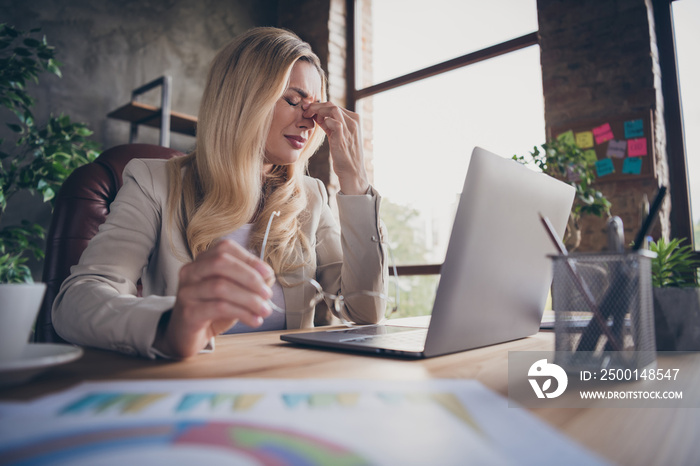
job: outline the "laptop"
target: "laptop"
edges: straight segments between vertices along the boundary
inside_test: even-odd
[[[456,214],[432,309],[426,309],[425,323],[415,325],[415,319],[388,320],[381,324],[281,335],[283,341],[320,348],[328,348],[416,358],[428,358],[509,341],[538,333],[551,281],[551,260],[546,256],[558,253],[540,220],[540,214],[547,217],[559,235],[563,236],[575,195],[574,187],[545,174],[534,171],[515,161],[476,147],[473,151]]]

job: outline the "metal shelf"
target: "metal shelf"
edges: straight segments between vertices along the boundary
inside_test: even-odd
[[[138,133],[138,126],[143,125],[160,129],[160,146],[170,147],[170,133],[173,132],[186,135],[195,136],[197,119],[193,116],[170,111],[171,76],[163,76],[132,91],[132,97],[129,103],[111,112],[107,116],[111,118],[131,122],[131,127],[129,143],[133,143]],[[136,101],[138,96],[161,85],[161,108]]]

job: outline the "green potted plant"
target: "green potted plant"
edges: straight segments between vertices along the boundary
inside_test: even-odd
[[[536,145],[527,156],[514,155],[512,159],[525,164],[533,164],[546,174],[566,182],[577,190],[564,241],[569,251],[574,251],[579,247],[581,240],[580,220],[584,215],[609,216],[611,204],[607,199],[604,194],[593,186],[596,176],[594,164],[575,143],[555,139],[541,145],[541,150]]]
[[[31,269],[26,265],[29,258],[43,259],[44,227],[23,219],[19,225],[3,225],[1,220],[18,192],[25,191],[38,196],[45,202],[51,202],[60,186],[73,169],[94,159],[98,155],[96,143],[87,139],[92,133],[84,123],[73,123],[67,115],[50,116],[45,124],[38,125],[31,110],[35,102],[28,91],[32,84],[36,84],[41,73],[48,72],[60,77],[60,64],[54,59],[55,49],[47,43],[46,38],[35,38],[38,28],[28,32],[17,31],[12,25],[0,24],[0,105],[10,112],[3,111],[2,115],[12,119],[5,122],[5,127],[10,130],[7,137],[0,139],[0,285],[0,312],[27,312],[16,308],[21,299],[16,293],[39,293],[43,296],[44,284],[34,284]],[[2,302],[2,296],[10,291],[14,294],[6,301]],[[40,296],[38,300],[34,299],[37,311],[41,300]]]
[[[649,249],[657,255],[652,260],[652,277],[657,351],[700,351],[700,290],[697,273],[700,261],[696,259],[692,245],[686,243],[686,239],[676,239],[666,242],[663,238],[649,243]]]

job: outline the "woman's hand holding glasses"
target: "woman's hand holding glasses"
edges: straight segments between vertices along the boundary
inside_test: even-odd
[[[265,318],[271,314],[269,300],[272,295],[271,287],[275,280],[275,274],[270,266],[232,240],[223,240],[216,243],[192,262],[183,266],[180,271],[176,301],[168,323],[158,332],[154,346],[157,350],[172,357],[185,358],[195,355],[207,345],[211,338],[225,331],[239,321],[253,327],[259,327]]]

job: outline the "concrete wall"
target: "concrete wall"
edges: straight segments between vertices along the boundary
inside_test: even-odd
[[[276,25],[277,0],[157,0],[153,1],[133,0],[68,0],[64,1],[38,0],[0,0],[1,20],[24,30],[40,27],[50,43],[56,47],[57,58],[62,64],[63,79],[46,74],[34,94],[37,99],[35,114],[39,120],[50,113],[66,112],[73,120],[86,122],[95,132],[94,138],[106,147],[128,142],[129,123],[106,118],[107,113],[128,102],[132,90],[166,73],[173,77],[172,110],[196,116],[208,64],[217,50],[236,35],[256,25]],[[157,143],[158,130],[140,129],[139,142]],[[187,149],[193,144],[194,138],[173,136],[171,147]],[[152,91],[142,100],[156,105],[159,101],[159,91]]]
[[[217,51],[234,36],[254,26],[277,25],[278,0],[63,0],[0,0],[0,20],[26,31],[40,26],[50,45],[55,46],[57,60],[61,62],[62,79],[47,73],[41,76],[39,85],[33,87],[32,94],[37,100],[33,113],[40,124],[51,114],[67,113],[74,121],[85,122],[95,133],[93,137],[104,148],[129,142],[129,123],[107,118],[107,113],[129,102],[132,90],[164,74],[171,75],[173,81],[172,110],[196,116],[209,62]],[[50,217],[49,206],[26,196],[14,200],[2,223],[13,224],[25,218],[48,227]],[[194,145],[194,137],[173,135],[170,146],[186,151]],[[141,127],[137,141],[158,144],[158,130]],[[158,105],[159,91],[150,91],[142,101]],[[40,277],[42,264],[32,264],[35,278]],[[4,126],[5,118],[0,126],[0,137],[7,137],[9,130]]]

